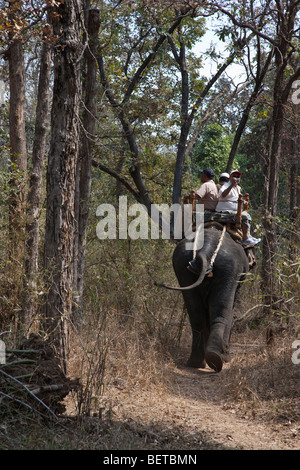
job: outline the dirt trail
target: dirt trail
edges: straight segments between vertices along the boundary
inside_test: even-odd
[[[225,398],[223,383],[231,365],[226,364],[221,373],[217,374],[209,369],[201,370],[195,370],[182,366],[175,366],[172,375],[168,391],[162,391],[153,387],[152,391],[147,390],[126,392],[120,387],[118,391],[118,403],[113,411],[120,420],[126,419],[128,423],[142,426],[144,432],[149,436],[149,448],[160,448],[168,441],[171,449],[184,449],[275,450],[294,450],[300,448],[300,426],[286,421],[281,423],[265,422],[256,419],[240,411],[235,403]]]
[[[221,399],[222,391],[222,375],[226,374],[226,365],[224,370],[221,374],[217,375],[213,373],[200,371],[196,374],[187,369],[183,369],[179,371],[177,376],[178,398],[170,398],[169,405],[171,409],[178,410],[178,419],[180,416],[180,410],[185,409],[183,420],[186,428],[195,429],[199,428],[212,442],[215,447],[231,449],[264,450],[294,449],[299,448],[299,441],[293,437],[291,430],[287,427],[281,426],[273,427],[269,424],[264,424],[252,421],[239,416],[233,406],[226,407],[226,402]]]

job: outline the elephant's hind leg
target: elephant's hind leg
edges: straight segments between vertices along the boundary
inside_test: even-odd
[[[216,372],[220,372],[222,369],[223,365],[223,361],[222,357],[219,353],[212,351],[207,351],[205,357],[206,362],[208,366]]]
[[[205,316],[203,313],[203,310],[199,304],[199,295],[195,291],[191,291],[183,294],[186,306],[188,311],[190,323],[192,331],[192,344],[191,353],[187,363],[188,367],[201,368],[205,368],[206,365],[205,360],[205,347],[208,335],[207,330]]]
[[[208,341],[206,346],[205,359],[208,366],[217,372],[219,372],[222,370],[224,359],[224,343],[223,339],[224,337],[225,323],[221,321],[214,323],[211,327],[211,329]]]
[[[206,367],[206,363],[204,358],[205,354],[204,349],[204,343],[203,332],[192,329],[192,348],[190,356],[187,362],[187,366],[195,368],[204,368]]]
[[[232,326],[232,312],[235,290],[236,288],[233,277],[231,277],[219,287],[218,295],[211,295],[209,301],[210,331],[208,341],[206,346],[205,359],[209,367],[218,372],[222,371],[223,363],[228,360],[230,331]]]

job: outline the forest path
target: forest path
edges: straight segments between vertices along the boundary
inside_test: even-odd
[[[157,449],[230,450],[294,450],[300,448],[300,429],[295,430],[292,424],[279,417],[276,423],[259,419],[251,411],[251,403],[237,400],[228,400],[228,387],[225,391],[226,376],[230,369],[230,363],[224,365],[223,370],[218,374],[207,368],[203,370],[189,368],[182,365],[175,365],[169,379],[167,390],[154,387],[150,390],[134,388],[129,392],[116,384],[118,389],[115,401],[114,417],[122,422],[126,421],[132,429],[136,429],[140,436],[144,436],[146,449]],[[232,343],[233,354],[239,354],[245,346]]]

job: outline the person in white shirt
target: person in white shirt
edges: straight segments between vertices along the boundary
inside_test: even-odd
[[[239,195],[241,191],[241,189],[238,183],[240,182],[241,172],[237,170],[233,170],[230,174],[228,182],[223,185],[220,189],[219,194],[219,199],[216,208],[216,212],[224,212],[230,214],[235,215],[237,211]],[[250,214],[246,211],[242,211],[242,223],[243,239],[242,244],[246,246],[247,245],[254,245],[259,244],[260,240],[253,237],[250,233],[251,222],[252,220]]]

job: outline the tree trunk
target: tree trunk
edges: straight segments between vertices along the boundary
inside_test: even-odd
[[[25,99],[24,76],[24,70],[23,47],[21,39],[17,39],[12,43],[9,49],[9,65],[10,87],[10,137],[11,159],[12,161],[20,171],[25,173],[27,169],[27,152],[26,143],[25,122],[24,107]],[[25,198],[24,191],[20,191],[18,201],[20,204],[24,203]],[[25,185],[21,185],[23,190]]]
[[[24,212],[25,204],[26,184],[22,180],[22,175],[24,178],[27,167],[27,153],[25,123],[25,114],[24,110],[25,102],[24,65],[23,47],[22,36],[17,35],[14,29],[9,34],[10,43],[7,55],[9,63],[10,99],[10,111],[9,115],[10,137],[11,161],[16,168],[21,174],[21,181],[13,180],[14,185],[13,190],[11,210],[12,218],[16,212],[17,220]],[[9,16],[11,24],[18,23],[18,18],[22,11],[22,2],[15,2],[11,8],[11,12]],[[20,220],[15,221],[18,225]]]
[[[85,253],[91,185],[92,151],[92,145],[95,133],[97,108],[97,62],[95,57],[96,53],[99,25],[100,27],[100,21],[99,10],[93,9],[88,11],[88,18],[86,23],[88,47],[86,50],[86,70],[85,93],[85,104],[83,114],[83,128],[80,151],[78,174],[78,192],[76,198],[77,231],[74,258],[74,307],[73,305],[75,323],[79,326],[82,315],[82,300],[84,280]]]
[[[211,78],[198,98],[192,110],[188,114],[189,92],[189,86],[188,75],[185,62],[185,55],[184,44],[181,44],[180,50],[180,54],[177,53],[176,48],[173,42],[169,37],[169,42],[175,59],[179,66],[181,74],[182,91],[181,102],[181,119],[182,123],[180,136],[177,151],[176,161],[174,173],[173,191],[172,200],[173,204],[180,204],[181,200],[182,182],[183,173],[186,157],[187,143],[190,131],[196,112],[211,89],[230,64],[234,61],[236,52],[226,59],[224,63],[218,70],[215,75]],[[241,50],[249,40],[245,38],[240,45]]]
[[[300,166],[296,161],[300,159],[296,152],[291,156],[290,169],[290,218],[291,222],[290,229],[289,256],[292,262],[296,258],[299,251],[299,225],[300,203]]]
[[[242,117],[240,121],[235,134],[234,139],[229,156],[226,169],[226,172],[231,173],[233,164],[235,158],[239,143],[243,133],[248,121],[250,113],[253,107],[260,92],[265,76],[268,71],[274,52],[273,47],[268,55],[268,56],[262,69],[262,71],[259,65],[254,88],[243,112]],[[260,52],[258,55],[260,56]]]
[[[275,78],[273,92],[273,111],[270,128],[271,138],[269,165],[267,179],[267,183],[268,191],[266,191],[264,204],[265,208],[265,214],[263,220],[264,229],[263,250],[262,275],[262,289],[266,306],[265,313],[267,314],[272,312],[273,305],[275,298],[275,287],[276,279],[275,262],[277,251],[277,243],[275,219],[277,210],[277,202],[279,175],[279,167],[281,152],[281,145],[283,138],[283,129],[285,114],[285,109],[288,98],[293,82],[299,78],[300,74],[300,68],[297,68],[292,75],[287,75],[287,69],[291,61],[290,52],[290,47],[295,29],[295,15],[298,10],[298,6],[296,2],[291,2],[286,4],[278,2],[277,6],[280,13],[277,28],[277,46],[275,49]]]
[[[10,147],[11,163],[11,169],[12,173],[10,183],[9,212],[9,230],[8,261],[6,274],[7,284],[9,287],[7,294],[10,299],[13,306],[11,310],[18,320],[20,307],[18,298],[21,292],[24,243],[25,209],[26,187],[27,153],[25,125],[25,114],[24,110],[25,100],[24,71],[23,43],[22,37],[18,32],[17,26],[21,20],[21,16],[23,5],[19,0],[10,5],[8,16],[10,25],[9,38],[9,45],[6,57],[9,63],[9,77],[10,91],[9,114]]]
[[[191,124],[188,113],[190,95],[189,78],[186,62],[186,48],[184,42],[180,42],[180,50],[178,55],[174,48],[172,47],[173,54],[179,66],[181,75],[181,131],[177,151],[177,155],[175,167],[173,189],[173,194],[172,198],[173,204],[180,203],[181,201],[181,194],[182,178],[185,159],[185,153],[187,141]],[[173,46],[173,44],[170,40],[169,43]],[[179,34],[181,29],[179,28]]]
[[[38,273],[39,233],[40,198],[45,156],[46,139],[50,99],[50,82],[51,60],[51,52],[52,48],[49,43],[44,42],[42,46],[36,113],[35,134],[32,155],[32,167],[30,173],[28,199],[26,232],[27,238],[25,245],[25,283],[26,281],[24,296],[22,325],[25,332],[28,331],[37,307],[36,302],[37,277]]]
[[[274,298],[275,289],[274,285],[276,276],[275,271],[275,260],[277,243],[275,219],[277,210],[277,201],[279,174],[279,164],[281,152],[281,143],[283,135],[284,107],[285,104],[282,99],[284,78],[283,75],[284,70],[281,69],[277,74],[274,86],[274,102],[271,131],[272,135],[268,173],[268,190],[266,193],[266,199],[264,203],[265,213],[263,220],[264,229],[263,250],[262,277],[262,285],[265,303],[268,307],[265,308],[266,313],[272,311],[272,306]]]
[[[73,270],[75,230],[75,200],[76,172],[78,160],[79,134],[79,104],[81,95],[80,82],[80,60],[82,52],[81,33],[81,20],[82,8],[80,0],[66,0],[56,6],[56,14],[53,21],[54,33],[57,39],[54,52],[54,75],[53,98],[51,121],[51,138],[47,172],[47,195],[44,260],[45,270],[49,284],[46,296],[44,325],[47,332],[54,343],[63,368],[66,372],[66,367],[69,345],[69,322],[72,311]]]

